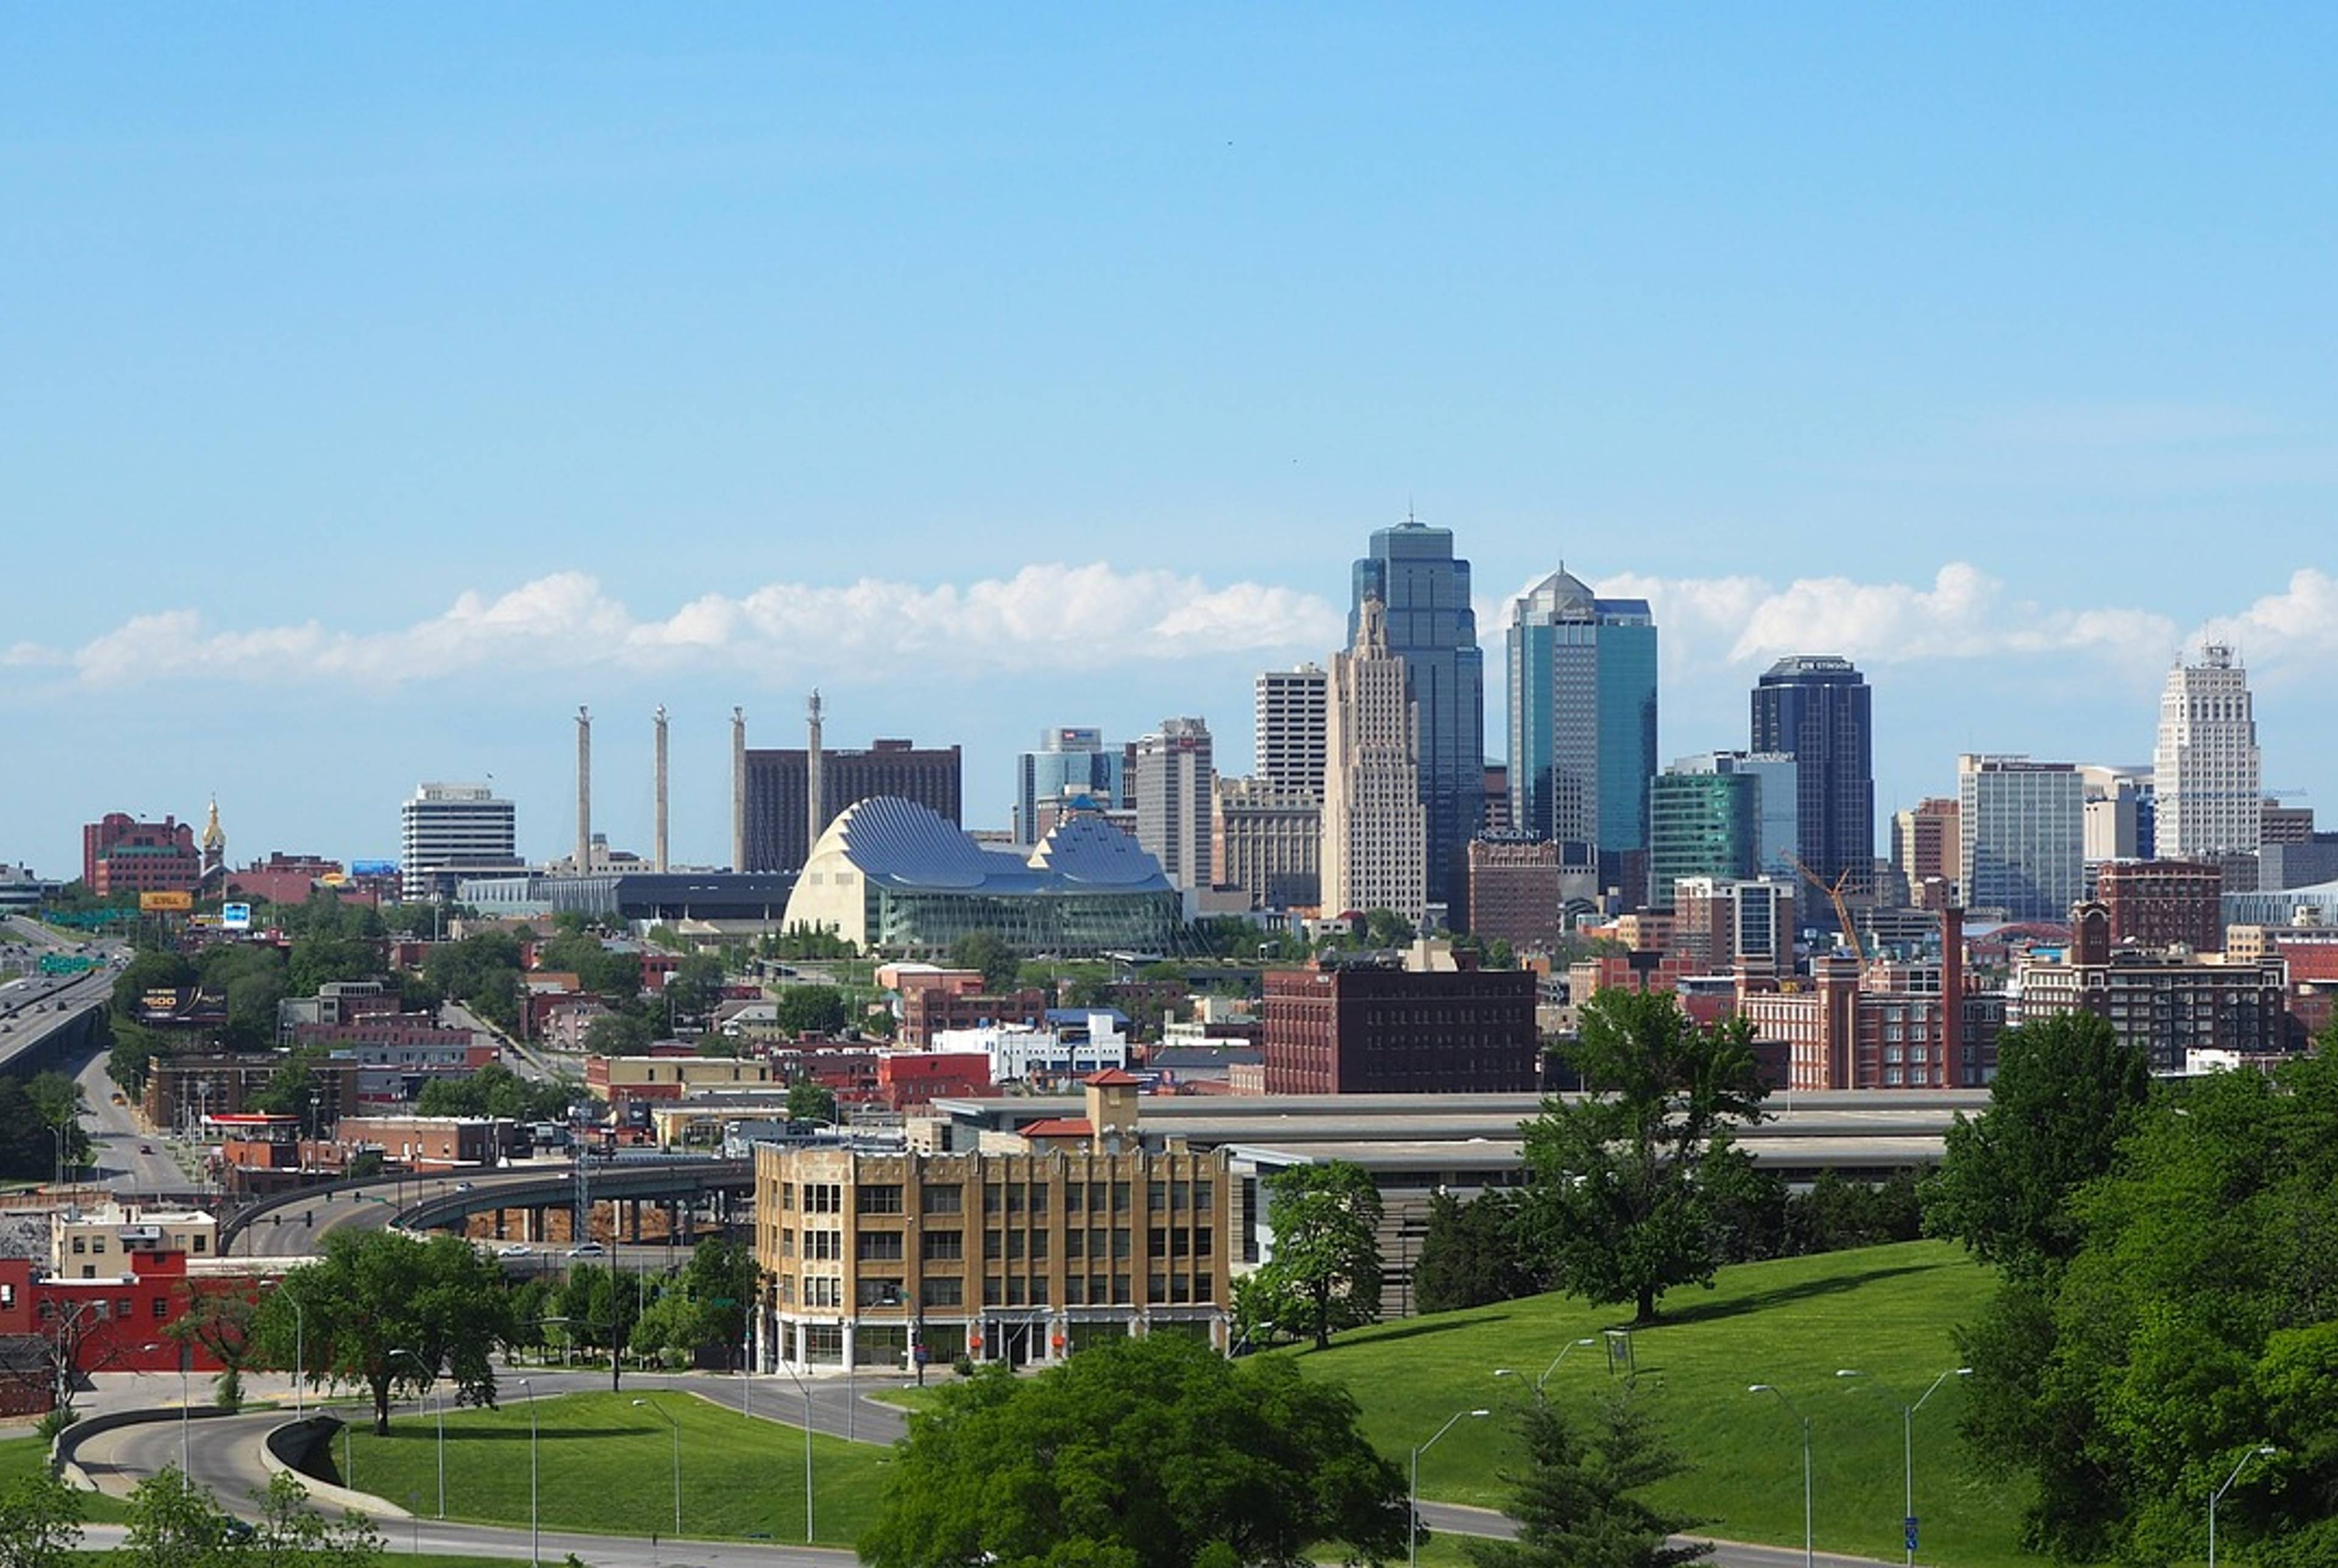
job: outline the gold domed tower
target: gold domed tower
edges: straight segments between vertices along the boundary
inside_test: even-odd
[[[207,823],[201,837],[202,875],[207,878],[222,870],[224,867],[226,838],[220,818],[218,804],[214,794],[210,803]]]

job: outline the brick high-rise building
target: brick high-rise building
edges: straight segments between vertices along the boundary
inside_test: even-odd
[[[2084,1011],[2107,1019],[2122,1043],[2146,1050],[2155,1072],[2181,1073],[2190,1069],[2192,1053],[2206,1051],[2256,1056],[2276,1054],[2287,1048],[2287,963],[2276,954],[2247,964],[2113,946],[2108,910],[2097,902],[2072,910],[2073,941],[2065,956],[2031,957],[2017,963],[2008,991],[2009,1024],[2019,1024],[2067,1013]]]
[[[1271,971],[1266,975],[1262,1017],[1264,1088],[1268,1093],[1530,1093],[1540,1087],[1540,1049],[1536,1025],[1537,978],[1531,972],[1458,970],[1420,972],[1394,967],[1358,966]]]
[[[2115,946],[2132,944],[2156,951],[2177,945],[2199,952],[2221,951],[2225,942],[2222,913],[2223,871],[2215,861],[2155,860],[2118,860],[2104,863],[2097,871],[2097,898],[2107,916],[2110,942]]]
[[[1470,841],[1467,853],[1465,929],[1482,941],[1503,940],[1520,952],[1556,953],[1563,932],[1564,872],[1559,844],[1518,834],[1486,833]]]
[[[161,822],[143,822],[117,811],[84,827],[84,887],[100,897],[123,893],[195,891],[202,879],[203,865],[193,827],[167,815]]]
[[[1895,813],[1892,826],[1891,865],[1904,882],[1911,904],[1921,908],[1938,908],[1955,901],[1961,845],[1959,800],[1931,797],[1919,802],[1915,808]]]

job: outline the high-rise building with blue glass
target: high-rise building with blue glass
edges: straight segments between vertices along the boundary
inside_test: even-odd
[[[1105,747],[1099,730],[1087,727],[1062,727],[1045,731],[1040,750],[1019,754],[1013,828],[1016,843],[1036,843],[1044,835],[1040,807],[1078,800],[1095,809],[1124,809],[1131,805],[1122,749]]]
[[[1484,765],[1483,663],[1471,598],[1470,564],[1454,555],[1452,533],[1408,518],[1405,523],[1372,533],[1368,555],[1354,562],[1348,642],[1354,645],[1364,601],[1376,598],[1384,609],[1388,651],[1405,664],[1410,696],[1418,713],[1420,799],[1427,811],[1426,880],[1429,902],[1449,907],[1461,887],[1463,855],[1483,816]]]
[[[1514,828],[1567,845],[1585,845],[1596,853],[1603,882],[1640,897],[1642,876],[1631,873],[1649,847],[1649,789],[1657,769],[1657,629],[1646,600],[1599,598],[1581,581],[1561,569],[1515,603],[1508,635],[1511,810]]]
[[[1800,858],[1820,884],[1861,898],[1873,894],[1875,855],[1871,691],[1858,669],[1839,655],[1782,658],[1760,678],[1751,698],[1751,750],[1793,756],[1796,762]]]

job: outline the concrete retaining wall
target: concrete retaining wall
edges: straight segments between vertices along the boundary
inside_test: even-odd
[[[410,1516],[408,1511],[384,1499],[327,1482],[309,1469],[320,1450],[326,1450],[345,1423],[330,1415],[318,1415],[270,1429],[263,1442],[262,1463],[270,1473],[285,1472],[295,1475],[308,1492],[312,1503],[355,1511],[378,1518],[403,1519]]]

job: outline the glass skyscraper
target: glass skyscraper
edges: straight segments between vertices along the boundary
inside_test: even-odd
[[[1874,891],[1875,823],[1873,799],[1871,690],[1851,662],[1837,656],[1795,656],[1781,660],[1761,677],[1751,697],[1751,750],[1791,756],[1796,760],[1800,856],[1812,875],[1832,887],[1840,878],[1846,895],[1867,897]],[[1824,911],[1823,899],[1808,906]]]
[[[1130,805],[1122,750],[1105,747],[1099,730],[1086,727],[1060,727],[1044,732],[1041,750],[1019,754],[1013,828],[1015,843],[1036,843],[1041,836],[1039,806],[1083,798],[1098,809],[1125,808]]]
[[[1513,827],[1545,838],[1593,847],[1599,856],[1603,883],[1616,883],[1622,857],[1649,848],[1649,785],[1657,769],[1657,630],[1646,600],[1597,598],[1583,582],[1561,570],[1517,602],[1508,634],[1511,805]]]
[[[1411,519],[1371,534],[1369,555],[1354,562],[1348,642],[1354,645],[1365,599],[1377,598],[1385,609],[1388,652],[1402,662],[1419,720],[1420,798],[1427,811],[1427,888],[1429,903],[1450,906],[1459,887],[1461,856],[1482,818],[1484,785],[1483,668],[1471,599],[1469,562],[1454,557],[1452,533]]]

